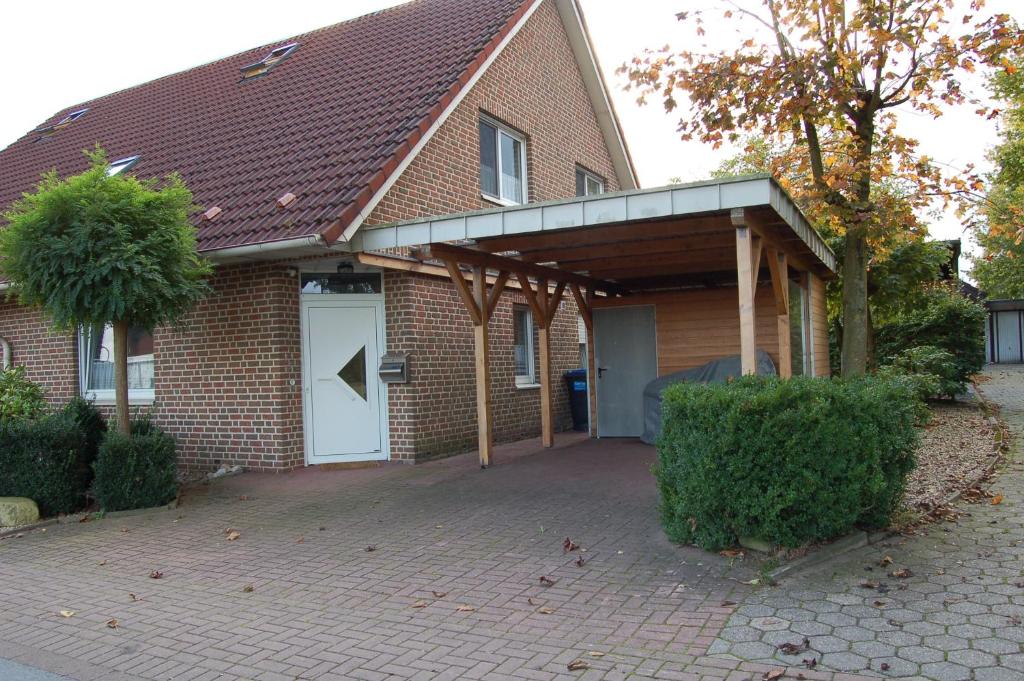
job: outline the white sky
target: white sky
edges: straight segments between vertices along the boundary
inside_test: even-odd
[[[0,148],[5,147],[64,107],[257,46],[395,4],[397,0],[346,0],[342,3],[319,0],[247,0],[243,2],[217,2],[210,0],[179,0],[155,13],[137,0],[106,0],[99,2],[56,0],[45,3],[8,0],[4,5],[0,36],[7,60],[0,71],[0,90],[7,105],[0,109]],[[679,114],[668,116],[657,102],[639,108],[633,94],[622,91],[623,80],[614,73],[615,67],[646,48],[672,44],[678,48],[687,37],[674,17],[676,11],[698,7],[694,0],[580,0],[643,186],[658,186],[677,176],[686,181],[704,179],[731,151],[725,147],[715,150],[698,142],[682,143],[675,130]],[[968,107],[935,120],[909,114],[900,119],[905,132],[921,140],[923,152],[956,168],[971,162],[985,167],[985,152],[996,140],[995,123],[980,120]],[[955,215],[944,215],[931,229],[936,238],[965,237]],[[989,10],[1007,12],[1024,21],[1024,9],[1018,0],[989,0]],[[734,29],[711,26],[706,38],[726,47],[734,42]],[[710,0],[701,0],[700,6],[716,7]],[[745,5],[755,0],[738,0]]]

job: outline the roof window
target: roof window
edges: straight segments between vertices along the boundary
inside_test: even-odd
[[[111,162],[107,169],[107,176],[112,177],[121,174],[137,164],[140,158],[137,154],[133,156],[127,157]]]
[[[52,125],[39,128],[34,131],[38,133],[43,137],[48,137],[67,127],[87,113],[88,107],[71,112],[58,122]]]
[[[274,49],[268,55],[258,62],[251,64],[240,69],[242,81],[250,80],[264,75],[292,54],[298,48],[298,43],[291,43]]]

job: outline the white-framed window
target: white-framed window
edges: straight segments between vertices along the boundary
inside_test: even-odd
[[[113,332],[110,324],[81,329],[79,336],[80,380],[83,397],[101,402],[111,402],[115,401]],[[154,398],[154,361],[153,336],[143,328],[130,327],[128,332],[127,349],[129,400],[136,402],[152,402]]]
[[[575,176],[576,192],[576,196],[580,197],[601,194],[605,193],[605,187],[604,180],[592,173],[577,166]]]
[[[481,193],[486,199],[505,205],[514,205],[527,203],[526,143],[523,136],[492,120],[482,117],[479,124],[480,140],[480,175]]]
[[[515,380],[517,385],[536,385],[536,376],[534,358],[534,333],[532,316],[529,307],[513,306],[513,340]]]

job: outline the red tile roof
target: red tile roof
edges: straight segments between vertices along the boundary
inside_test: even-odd
[[[55,124],[70,112],[89,107],[85,115],[45,140],[31,132],[0,153],[0,210],[34,187],[42,172],[54,168],[63,176],[83,171],[88,163],[81,151],[101,143],[112,160],[137,154],[142,158],[131,171],[141,177],[161,176],[176,170],[182,175],[202,207],[222,209],[212,221],[196,216],[201,251],[325,234],[330,240],[348,225],[531,5],[533,0],[418,0],[259,48],[62,110],[38,127]],[[240,83],[240,69],[264,58],[273,48],[295,41],[300,47],[265,76]],[[297,198],[282,209],[277,200],[290,192]]]

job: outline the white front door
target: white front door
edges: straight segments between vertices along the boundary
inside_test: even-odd
[[[317,301],[302,303],[304,328],[306,441],[307,460],[309,464],[380,459],[386,458],[383,400],[383,388],[377,373],[383,343],[382,332],[383,309],[380,302],[358,301]]]

